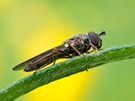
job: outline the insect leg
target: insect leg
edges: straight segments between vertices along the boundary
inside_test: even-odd
[[[48,60],[48,62],[46,64],[49,63],[53,58],[54,62],[53,62],[53,66],[55,63],[56,62],[55,57],[57,57],[57,56],[55,56],[55,54],[54,54],[55,52],[59,52],[60,53],[60,50],[59,49],[55,48],[51,50],[51,53],[49,57],[50,58],[50,60]],[[37,69],[36,69],[36,71],[34,72],[34,74],[40,70],[41,68],[43,68],[44,66],[42,66]],[[57,55],[57,54],[56,55]]]
[[[101,49],[99,49],[94,45],[91,43],[86,47],[87,52],[85,53],[87,54],[91,53],[95,51],[96,52],[99,50]],[[93,49],[94,50],[88,51],[88,50],[91,45]]]
[[[68,44],[72,49],[74,51],[79,55],[81,55],[81,54],[73,45],[69,44]]]
[[[90,44],[93,48],[93,49],[97,51],[98,49],[96,46],[91,43]]]
[[[91,47],[91,45],[89,43],[86,48],[86,52],[84,53],[88,54],[94,51],[95,50],[93,50],[89,52],[89,50]]]
[[[52,57],[54,59],[53,55],[55,47],[54,49],[52,49],[50,57]],[[56,60],[53,62],[53,66],[55,64]]]
[[[53,63],[53,65],[56,63],[56,59]]]
[[[53,59],[55,59],[53,58],[58,56],[54,56],[56,55],[54,53],[56,52],[61,54],[61,51],[59,49],[55,48],[54,48],[51,53],[51,56]],[[53,66],[56,62],[56,59],[53,63]]]
[[[71,53],[71,56],[70,54],[65,57],[69,58],[73,58],[74,57]]]
[[[87,52],[85,53],[88,54],[94,52],[96,50],[92,50]]]
[[[34,76],[38,71],[39,70],[43,67],[41,67],[37,69],[36,70],[33,74]]]

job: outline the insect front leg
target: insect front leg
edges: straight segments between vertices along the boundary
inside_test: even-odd
[[[86,54],[89,54],[95,51],[96,50],[90,50],[92,51],[87,51]]]
[[[90,44],[93,48],[94,50],[98,51],[98,48],[96,46],[91,43]]]
[[[87,52],[85,53],[88,54],[90,53],[99,51],[101,49],[99,49],[94,45],[92,43],[88,43],[90,44],[86,47]],[[88,51],[88,50],[90,46],[94,49],[90,51]]]

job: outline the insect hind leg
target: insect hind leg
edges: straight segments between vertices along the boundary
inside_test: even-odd
[[[46,64],[52,63],[51,62],[53,59],[54,61],[53,62],[53,66],[56,62],[54,53],[57,52],[61,52],[56,48],[55,48],[51,50],[51,56],[50,54],[49,59]],[[43,69],[44,65],[40,66],[39,66],[33,74],[37,74],[35,73],[38,72],[42,67]]]
[[[34,75],[42,68],[44,67],[41,67],[37,69],[36,70],[33,74]]]

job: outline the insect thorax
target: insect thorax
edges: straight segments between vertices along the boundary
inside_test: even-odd
[[[88,38],[86,34],[78,34],[69,39],[64,42],[67,43],[68,43],[75,47],[80,53],[82,53],[86,52],[86,49],[89,44],[89,42]]]

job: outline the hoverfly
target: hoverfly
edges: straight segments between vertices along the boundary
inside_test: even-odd
[[[56,60],[62,58],[71,58],[76,56],[80,56],[81,54],[88,53],[89,50],[92,46],[93,50],[99,50],[102,46],[102,41],[100,37],[100,36],[105,35],[106,35],[105,31],[104,31],[99,34],[94,33],[96,32],[89,32],[86,34],[77,34],[74,36],[70,38],[65,41],[64,42],[64,43],[56,47],[44,52],[45,53],[42,53],[30,59],[19,64],[12,69],[15,71],[17,71],[22,69],[26,72],[34,71],[35,69],[35,72],[33,73],[35,73],[42,68],[52,63],[55,64]]]

